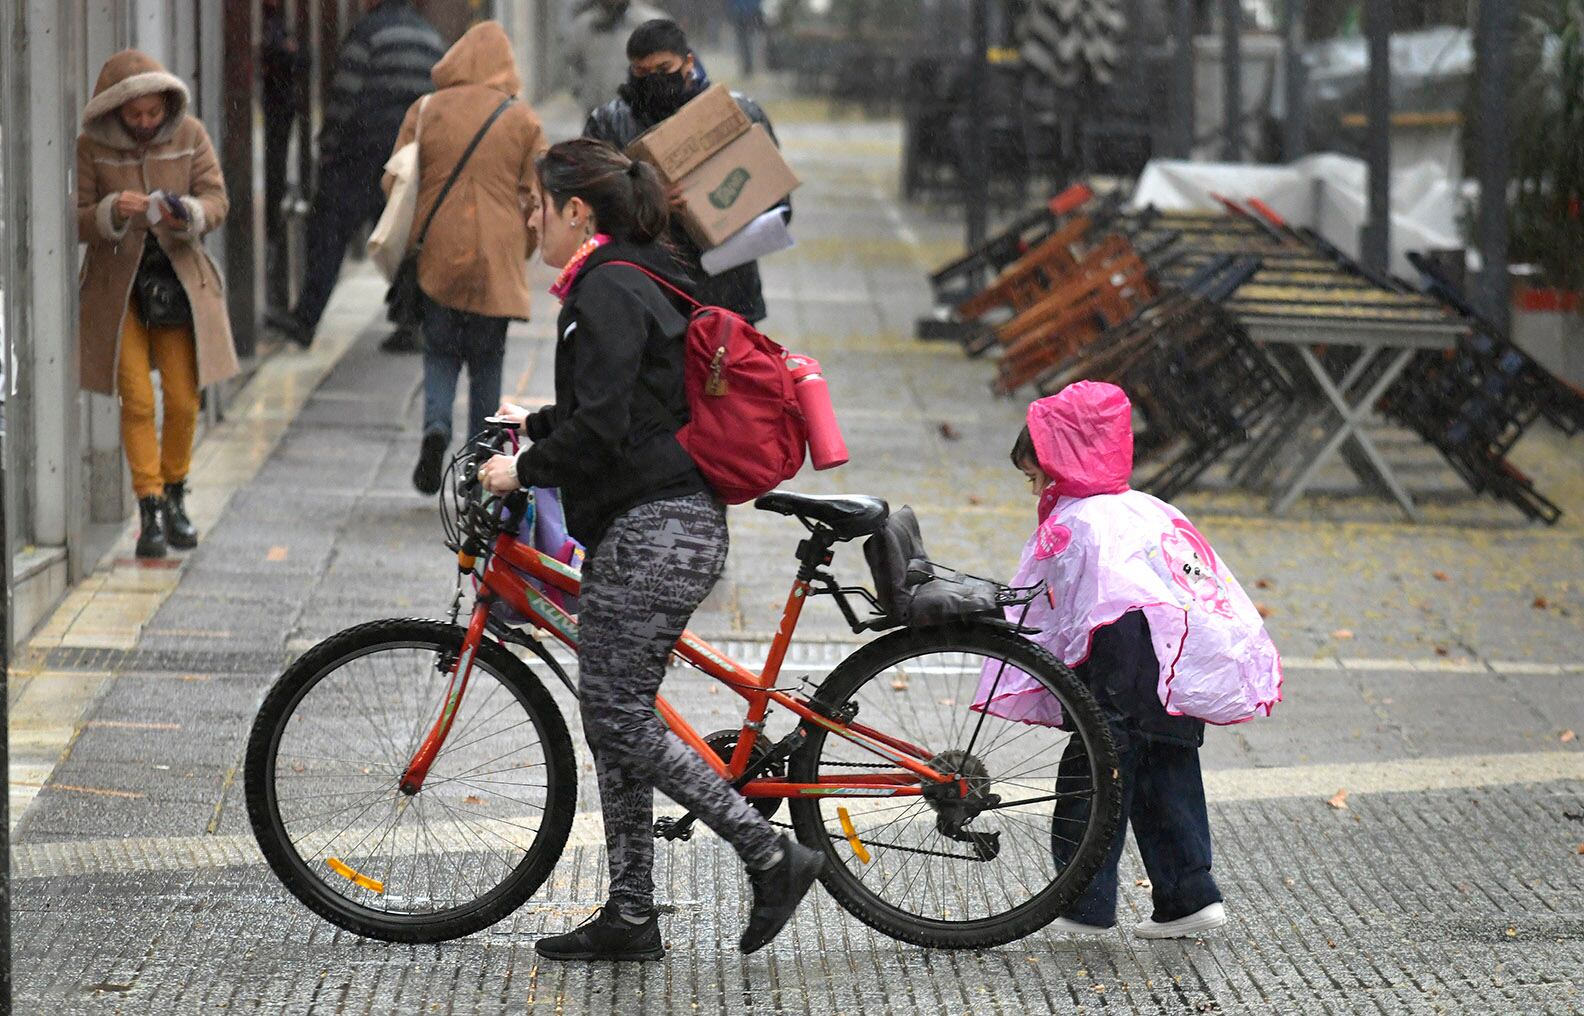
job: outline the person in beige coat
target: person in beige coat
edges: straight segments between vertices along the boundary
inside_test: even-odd
[[[201,122],[186,112],[191,102],[186,85],[146,53],[126,49],[106,61],[82,118],[82,132],[76,143],[78,240],[87,246],[80,276],[80,381],[87,390],[120,397],[122,439],[140,508],[139,557],[164,557],[167,545],[186,550],[197,544],[197,534],[187,516],[183,500],[202,388],[233,376],[238,370],[221,275],[202,244],[202,236],[221,225],[229,208],[224,181],[213,146]],[[157,432],[151,370],[160,374],[164,416],[162,434]]]
[[[488,20],[471,28],[432,69],[436,91],[410,106],[395,147],[419,140],[419,190],[413,230],[414,243],[453,170],[477,132],[504,101],[512,100],[487,131],[439,209],[419,255],[418,278],[423,295],[425,412],[423,439],[412,482],[421,493],[432,494],[439,490],[443,457],[451,441],[453,407],[459,374],[465,363],[469,377],[469,437],[483,429],[485,417],[499,405],[506,330],[509,320],[527,320],[531,309],[526,266],[538,247],[536,157],[548,148],[537,116],[527,104],[513,99],[522,86],[507,35],[499,24]]]

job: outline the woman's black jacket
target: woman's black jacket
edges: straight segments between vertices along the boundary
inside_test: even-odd
[[[629,261],[647,267],[687,291],[686,279],[663,248],[617,242],[594,251],[574,282],[558,317],[555,365],[555,403],[530,414],[523,428],[533,443],[517,459],[518,476],[523,485],[561,487],[569,532],[591,553],[615,517],[638,505],[709,489],[674,434],[689,419],[683,380],[683,338],[689,321],[674,298],[638,269],[608,262]]]

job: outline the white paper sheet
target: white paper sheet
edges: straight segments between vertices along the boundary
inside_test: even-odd
[[[795,243],[787,226],[782,209],[777,207],[755,219],[720,245],[704,253],[701,258],[701,265],[707,274],[714,276],[744,264],[793,247]]]

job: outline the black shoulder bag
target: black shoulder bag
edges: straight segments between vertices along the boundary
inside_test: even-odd
[[[414,243],[404,256],[386,295],[387,319],[401,328],[417,328],[422,322],[421,293],[418,281],[418,263],[425,239],[437,213],[451,191],[470,158],[493,124],[516,99],[508,96],[494,111],[479,129],[455,166],[432,207]]]
[[[193,326],[193,315],[189,299],[169,257],[152,232],[147,234],[134,280],[133,295],[140,320],[148,328],[189,327]]]

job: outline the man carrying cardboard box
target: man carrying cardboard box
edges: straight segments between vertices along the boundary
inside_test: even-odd
[[[628,81],[618,89],[618,97],[595,110],[586,121],[584,136],[606,142],[624,152],[637,138],[672,116],[688,102],[708,91],[712,85],[678,24],[664,19],[648,22],[638,28],[627,41],[627,54],[630,66]],[[753,323],[767,316],[757,262],[752,261],[710,278],[700,269],[701,246],[689,234],[679,215],[672,224],[671,240],[699,281],[695,294],[702,303],[728,308]],[[773,143],[776,139],[770,120],[756,101],[733,91],[729,95],[751,125],[758,125]],[[790,220],[790,200],[784,198],[777,205]]]

